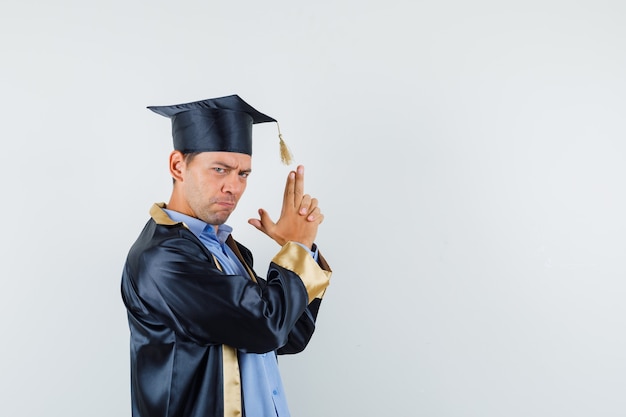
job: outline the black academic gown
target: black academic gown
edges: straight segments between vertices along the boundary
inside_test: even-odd
[[[263,353],[277,350],[279,354],[297,353],[304,349],[312,336],[322,295],[328,285],[331,272],[322,256],[317,264],[307,251],[298,244],[288,242],[271,262],[266,280],[257,277],[252,270],[253,260],[250,251],[230,238],[229,242],[252,276],[228,275],[221,272],[218,262],[193,233],[182,223],[173,222],[162,209],[163,203],[151,207],[151,218],[130,250],[123,270],[121,286],[122,297],[127,309],[130,331],[132,412],[134,417],[217,417],[242,415],[243,411],[236,351]]]

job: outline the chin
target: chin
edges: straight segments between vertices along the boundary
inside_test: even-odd
[[[215,214],[215,213],[209,216],[206,216],[206,218],[202,220],[209,224],[218,226],[224,224],[228,219],[230,215],[230,213],[226,214]]]

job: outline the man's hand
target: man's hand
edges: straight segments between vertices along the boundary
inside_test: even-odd
[[[284,194],[283,203],[280,217],[275,224],[264,209],[258,209],[260,219],[249,219],[249,223],[273,239],[281,246],[290,241],[297,242],[311,248],[315,240],[319,224],[323,221],[324,217],[319,208],[317,199],[313,198],[309,195],[304,193],[304,166],[298,166],[296,171],[291,171],[288,176]]]

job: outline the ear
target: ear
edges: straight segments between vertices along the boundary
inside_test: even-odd
[[[170,154],[169,161],[169,165],[170,173],[172,177],[175,181],[183,181],[183,171],[185,162],[183,154],[180,151],[176,150]]]

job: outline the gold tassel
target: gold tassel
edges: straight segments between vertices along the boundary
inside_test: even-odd
[[[289,149],[283,139],[278,122],[277,123],[278,131],[279,135],[280,147],[280,154],[281,160],[284,165],[290,165],[293,161],[293,157]]]

